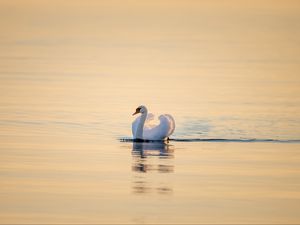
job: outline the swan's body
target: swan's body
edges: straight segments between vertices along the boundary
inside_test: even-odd
[[[133,137],[134,139],[143,140],[164,140],[167,138],[174,132],[175,128],[175,122],[172,116],[168,114],[160,115],[159,118],[160,123],[157,125],[150,124],[152,123],[150,122],[154,120],[154,115],[151,113],[148,114],[148,110],[145,106],[141,106],[136,109],[136,111],[133,115],[138,114],[136,113],[141,113],[141,115],[135,119],[133,123],[132,124],[132,131]]]

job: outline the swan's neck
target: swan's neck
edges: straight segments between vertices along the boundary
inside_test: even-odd
[[[143,113],[142,113],[139,124],[138,124],[136,132],[136,139],[143,139],[143,130],[145,121],[147,117],[147,111]]]

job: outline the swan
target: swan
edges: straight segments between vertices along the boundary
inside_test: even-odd
[[[175,121],[172,116],[168,114],[160,115],[159,118],[160,124],[156,125],[150,123],[154,120],[154,114],[150,113],[148,115],[148,109],[144,106],[142,105],[135,109],[137,110],[131,115],[137,115],[135,114],[141,113],[141,115],[139,116],[133,121],[132,126],[132,130],[133,138],[136,140],[146,140],[161,141],[166,139],[174,132],[175,128]]]

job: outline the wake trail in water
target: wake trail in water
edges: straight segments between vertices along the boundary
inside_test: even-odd
[[[186,138],[173,138],[163,141],[142,140],[137,140],[130,138],[120,138],[119,140],[122,142],[243,142],[249,143],[256,142],[262,142],[281,143],[300,143],[300,139],[298,140],[291,140],[271,139],[254,139],[256,138],[250,139],[232,139],[212,138],[190,138],[192,139]]]
[[[197,139],[170,139],[170,141],[181,142],[272,142],[289,143],[293,143],[293,142],[297,143],[299,142],[300,144],[300,140],[289,140],[271,139],[235,139],[229,139],[211,138],[201,139],[195,138]]]

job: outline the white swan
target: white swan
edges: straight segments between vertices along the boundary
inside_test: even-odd
[[[138,117],[133,121],[132,126],[132,130],[133,138],[139,140],[164,140],[167,138],[174,132],[175,128],[175,122],[172,116],[168,114],[160,115],[159,118],[160,123],[157,125],[150,124],[152,123],[150,122],[154,120],[154,114],[150,113],[148,115],[148,109],[144,106],[139,106],[133,114],[134,115],[141,113],[141,116]]]

